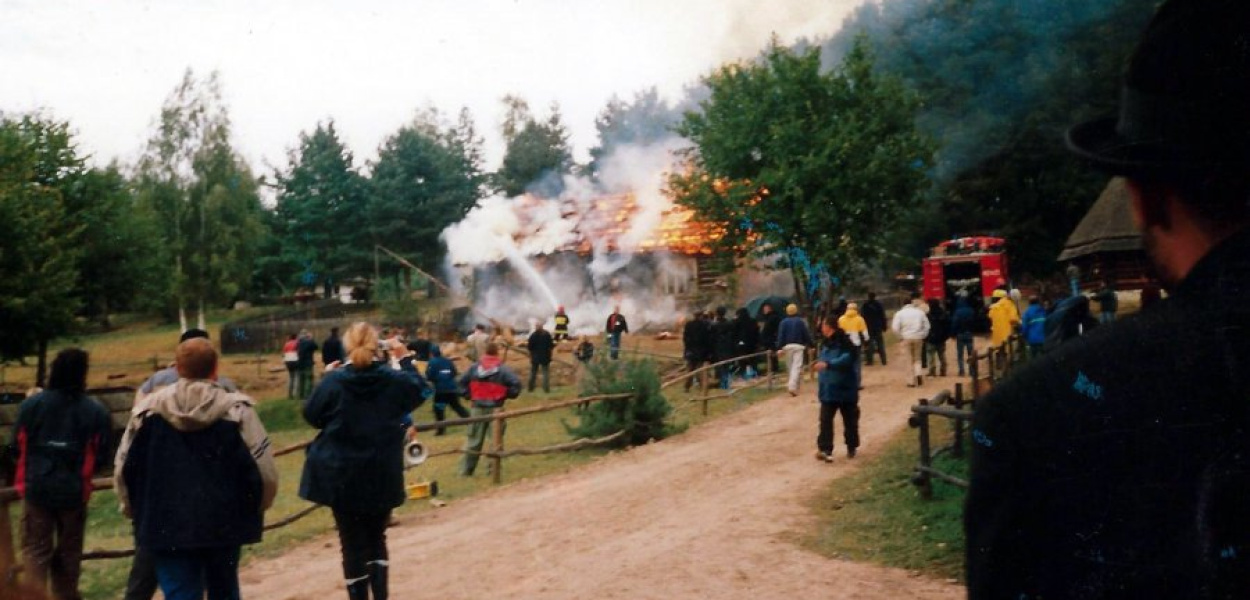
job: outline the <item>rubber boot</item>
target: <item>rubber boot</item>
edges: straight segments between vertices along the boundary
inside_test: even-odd
[[[368,564],[369,574],[369,582],[374,600],[387,600],[388,596],[388,565],[383,561],[376,561]]]
[[[368,577],[364,577],[350,582],[346,585],[349,600],[369,600],[369,593],[370,581]]]

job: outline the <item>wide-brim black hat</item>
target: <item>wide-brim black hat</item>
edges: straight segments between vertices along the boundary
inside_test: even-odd
[[[1067,142],[1070,149],[1099,168],[1115,174],[1162,177],[1186,176],[1221,169],[1250,170],[1250,0],[1169,0],[1157,11],[1132,57],[1122,91],[1119,115],[1083,123],[1068,130]]]

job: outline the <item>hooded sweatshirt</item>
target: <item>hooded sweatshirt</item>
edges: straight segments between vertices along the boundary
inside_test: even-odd
[[[845,331],[853,344],[858,346],[867,339],[868,326],[865,320],[860,314],[856,308],[851,308],[848,304],[848,307],[844,314],[837,319],[837,323],[838,329]]]
[[[350,513],[379,514],[398,506],[404,502],[403,457],[404,434],[412,410],[419,406],[425,383],[411,371],[395,371],[385,364],[376,362],[361,368],[351,366],[335,369],[326,375],[304,404],[303,417],[320,432],[308,449],[303,468],[299,491],[300,498]]]
[[[478,363],[473,365],[460,380],[461,395],[472,400],[474,405],[489,407],[502,407],[506,400],[519,396],[521,389],[521,381],[513,371],[506,366],[498,356],[484,355]]]
[[[114,461],[114,484],[122,512],[129,514],[128,491],[124,475],[127,457],[136,435],[150,417],[159,415],[176,430],[186,432],[201,431],[221,419],[238,424],[240,434],[257,465],[263,482],[262,511],[270,507],[276,494],[278,477],[269,439],[262,423],[253,408],[254,400],[243,394],[230,391],[215,381],[179,379],[177,383],[161,389],[145,397],[143,408],[133,413],[120,442]]]
[[[133,517],[137,545],[158,551],[229,547],[261,541],[263,512],[271,506],[277,489],[277,475],[269,440],[248,396],[230,392],[212,380],[181,379],[176,383],[147,396],[143,410],[132,414],[115,460],[115,486],[124,513]]]

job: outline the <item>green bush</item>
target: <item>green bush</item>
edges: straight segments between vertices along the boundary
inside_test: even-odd
[[[655,439],[660,439],[679,432],[678,428],[666,422],[673,408],[661,392],[661,380],[655,363],[650,360],[605,360],[601,359],[590,364],[581,385],[581,396],[630,393],[634,396],[627,400],[611,400],[592,403],[582,415],[576,427],[565,422],[566,429],[574,436],[592,438],[604,437],[623,430],[629,432],[620,439],[619,445],[640,445]]]

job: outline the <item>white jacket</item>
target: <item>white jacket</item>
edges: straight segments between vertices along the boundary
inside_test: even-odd
[[[924,340],[928,335],[930,328],[930,324],[924,312],[912,304],[908,304],[895,313],[892,323],[892,330],[903,340]]]

